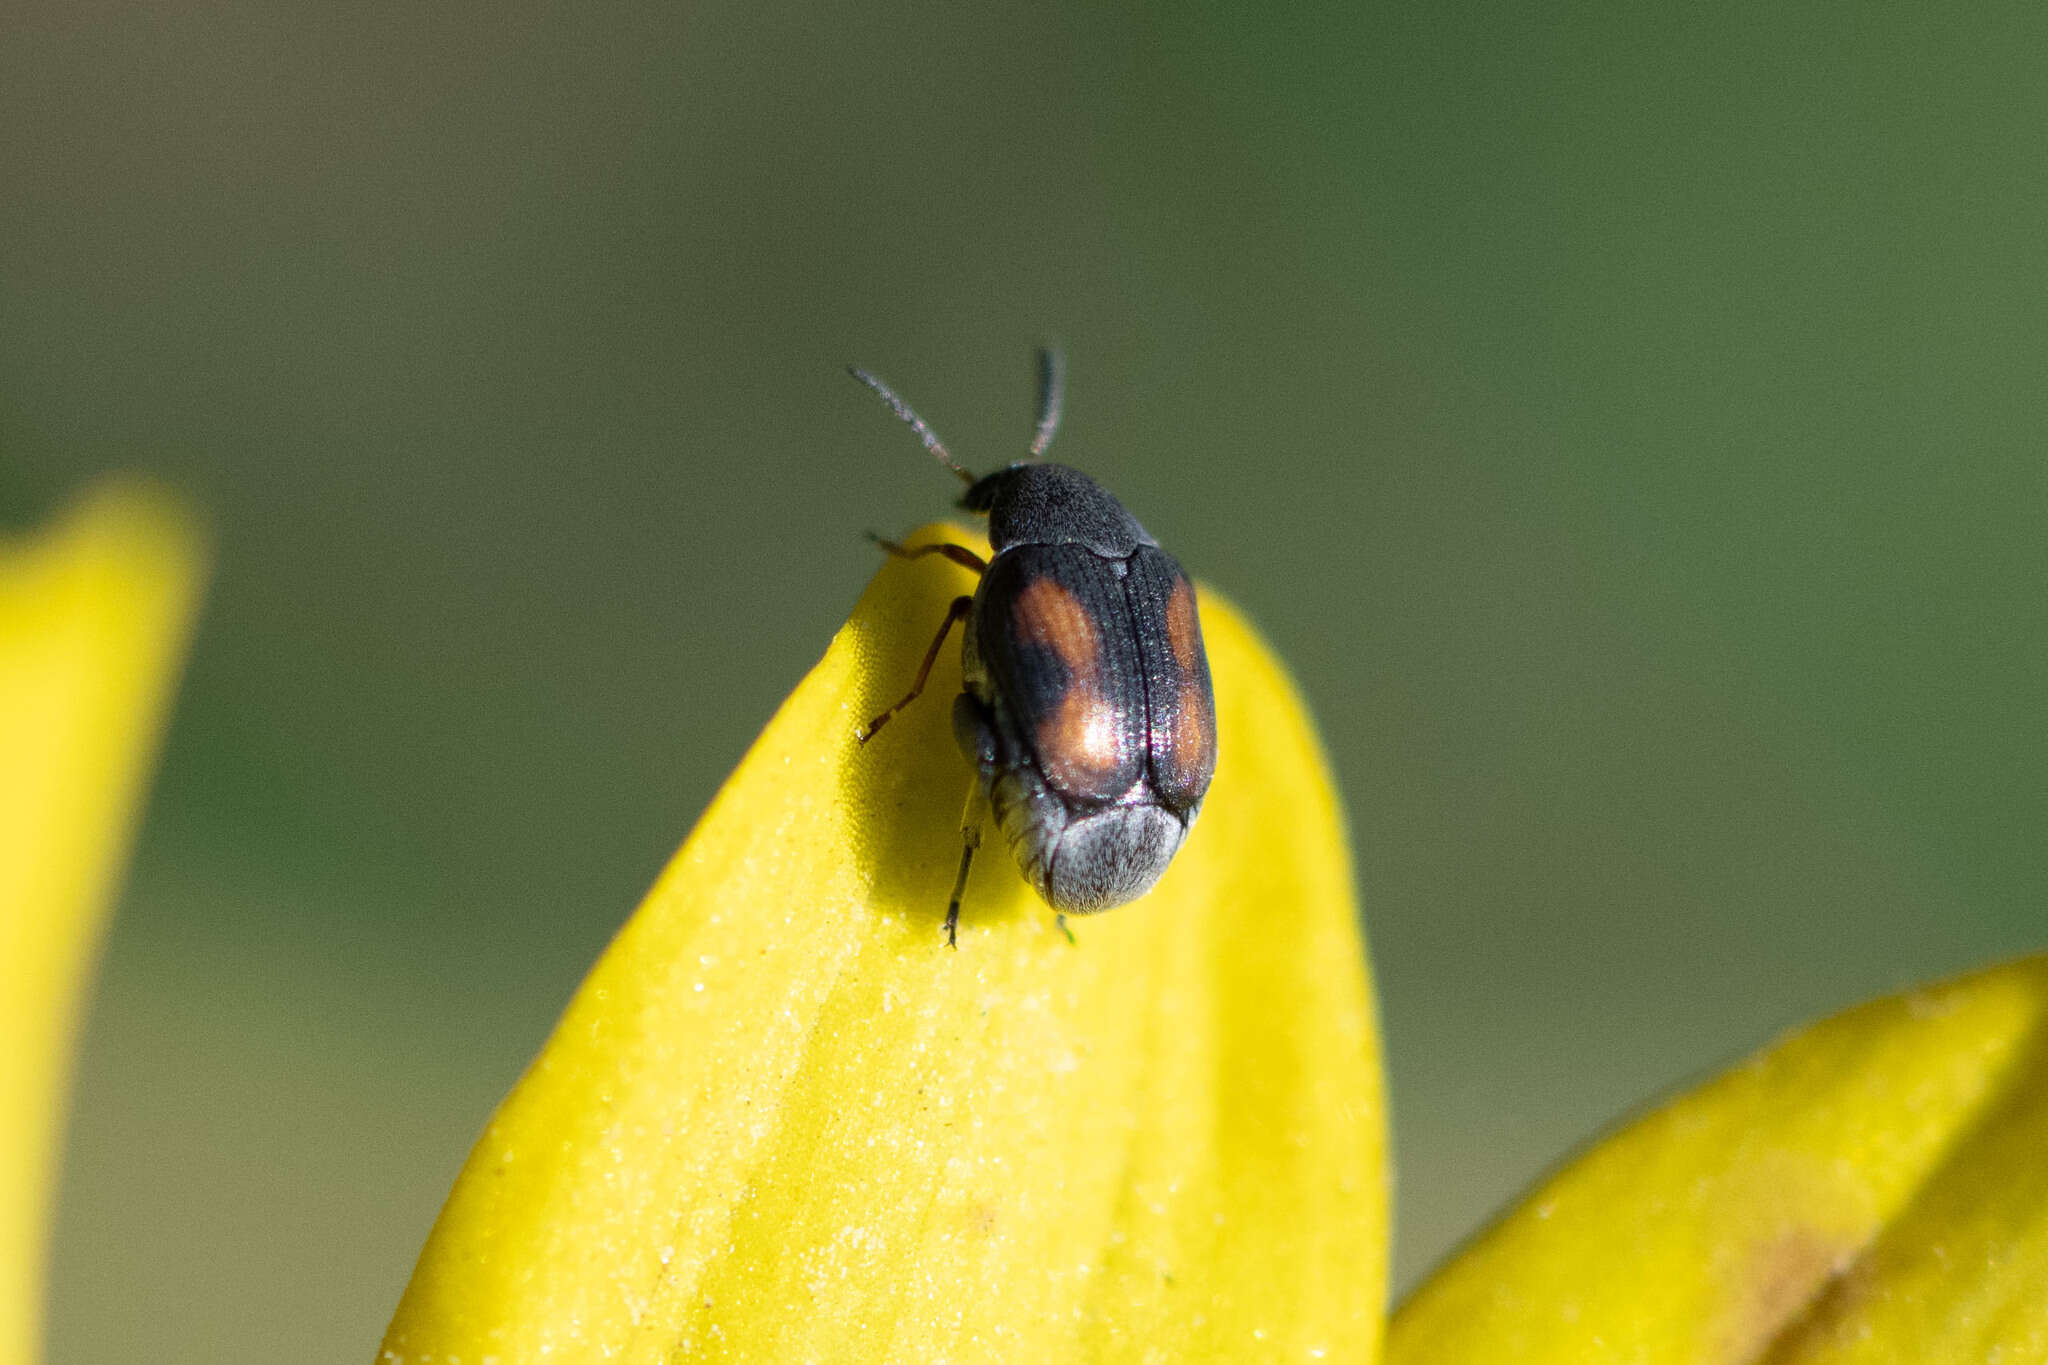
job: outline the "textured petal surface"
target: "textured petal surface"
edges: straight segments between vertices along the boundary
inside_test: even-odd
[[[1373,1360],[1380,1332],[1386,1244],[1385,1133],[1375,1027],[1339,812],[1312,730],[1285,676],[1240,618],[1212,594],[1203,599],[1224,744],[1221,769],[1200,824],[1159,888],[1138,903],[1075,924],[1071,946],[991,836],[971,880],[956,953],[940,937],[969,775],[949,732],[958,656],[950,646],[926,696],[862,748],[855,727],[901,694],[950,598],[972,585],[965,571],[932,558],[886,564],[823,660],[777,714],[580,992],[473,1152],[429,1240],[385,1341],[385,1361],[734,1361]]]
[[[1895,1362],[1928,1365],[2048,1360],[2048,958],[2034,958],[1862,1006],[1804,1031],[1632,1124],[1563,1169],[1423,1286],[1395,1318],[1389,1356],[1398,1365],[1480,1362],[1794,1363]]]
[[[0,1363],[38,1358],[43,1258],[72,1044],[85,986],[196,601],[199,557],[189,525],[159,494],[113,488],[95,495],[41,536],[0,543],[0,1039]]]

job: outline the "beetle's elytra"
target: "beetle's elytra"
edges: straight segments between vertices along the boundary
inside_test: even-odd
[[[856,367],[849,372],[878,393],[936,457],[969,485],[958,506],[988,516],[990,557],[961,545],[881,546],[900,557],[940,554],[980,574],[977,592],[954,600],[906,696],[862,729],[862,743],[919,696],[951,628],[964,620],[963,691],[953,704],[955,737],[976,774],[963,821],[963,851],[946,919],[947,942],[953,945],[967,876],[988,808],[1028,880],[1059,913],[1096,913],[1142,896],[1161,877],[1198,813],[1217,764],[1215,707],[1193,583],[1114,497],[1077,469],[1040,461],[1059,424],[1063,390],[1058,358],[1041,350],[1039,416],[1028,459],[978,478],[954,461],[931,428],[881,381]]]

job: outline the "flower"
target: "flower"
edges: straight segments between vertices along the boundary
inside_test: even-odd
[[[1206,612],[1226,757],[1199,831],[1151,897],[1061,937],[993,840],[971,883],[959,954],[938,947],[955,852],[946,817],[967,783],[938,703],[914,707],[874,746],[854,743],[854,726],[896,695],[961,571],[927,561],[887,564],[822,662],[784,706],[588,981],[469,1159],[392,1322],[382,1359],[413,1365],[566,1360],[1377,1360],[1386,1260],[1385,1135],[1376,1036],[1336,802],[1307,720],[1277,664],[1226,602]],[[1799,1032],[1625,1126],[1549,1177],[1424,1284],[1391,1320],[1391,1365],[1479,1362],[1980,1362],[2048,1353],[2048,955],[1877,1000]],[[0,546],[0,1014],[11,1061],[0,1073],[0,1363],[33,1360],[64,1077],[82,995],[199,587],[190,519],[160,492],[105,488],[40,537]]]
[[[0,1066],[0,1362],[30,1361],[39,1353],[44,1255],[69,1062],[90,968],[125,853],[198,595],[201,555],[189,517],[163,493],[134,485],[111,485],[89,496],[53,527],[36,537],[0,543],[0,1037],[5,1039],[6,1063]]]
[[[1376,1361],[1386,1263],[1385,1131],[1375,1032],[1338,811],[1310,726],[1279,667],[1232,608],[1209,595],[1205,618],[1226,747],[1203,821],[1157,891],[1062,938],[994,840],[972,877],[958,954],[939,946],[967,777],[947,734],[951,669],[872,746],[855,743],[856,726],[899,694],[964,572],[930,560],[887,563],[822,661],[782,708],[585,985],[468,1160],[383,1343],[385,1365],[480,1365],[544,1359],[835,1361]],[[1980,1361],[2048,1352],[2048,957],[1875,1002],[1803,1031],[1625,1127],[1550,1178],[1426,1283],[1393,1320],[1385,1351],[1393,1365],[1517,1362]]]
[[[993,841],[971,884],[961,953],[942,952],[936,935],[954,856],[947,815],[966,787],[940,704],[912,708],[879,744],[858,746],[853,727],[898,690],[961,570],[930,561],[887,564],[824,660],[785,705],[589,980],[478,1146],[434,1230],[384,1345],[393,1363],[563,1358],[1264,1360],[1377,1358],[1386,1260],[1385,1137],[1375,1031],[1336,804],[1309,725],[1279,668],[1227,603],[1206,612],[1226,758],[1198,832],[1153,896],[1062,938]],[[1427,1282],[1392,1320],[1391,1362],[1980,1361],[2048,1352],[2048,956],[1873,1002],[1803,1031],[1629,1124],[1545,1181]],[[0,548],[0,1014],[13,1058],[0,1085],[0,1361],[32,1360],[65,1070],[85,981],[197,594],[199,556],[187,517],[158,492],[104,489],[42,536]]]
[[[1386,1259],[1385,1133],[1375,1026],[1339,811],[1314,735],[1285,676],[1234,609],[1210,596],[1204,614],[1225,754],[1200,822],[1161,884],[1139,904],[1075,923],[1070,944],[994,838],[975,865],[955,953],[938,932],[961,847],[955,824],[971,776],[949,737],[956,662],[871,745],[856,743],[857,726],[901,693],[966,571],[928,559],[886,563],[821,662],[782,707],[583,987],[472,1153],[428,1242],[383,1344],[386,1362],[724,1358],[787,1361],[1369,1358],[1380,1334]]]
[[[1543,1183],[1419,1290],[1393,1321],[1389,1356],[1394,1365],[1495,1361],[1596,1365],[1600,1362],[1893,1362],[1914,1365],[2048,1359],[2048,973],[2048,957],[2034,957],[1869,1003],[1800,1032],[1627,1126]]]

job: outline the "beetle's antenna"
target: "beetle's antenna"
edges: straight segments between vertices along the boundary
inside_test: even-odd
[[[848,373],[878,394],[898,418],[911,426],[927,450],[965,482],[971,485],[977,480],[975,475],[955,461],[931,427],[879,378],[856,366],[848,365]]]
[[[1039,392],[1038,415],[1034,436],[1030,449],[1032,458],[1043,458],[1057,431],[1062,416],[1064,381],[1064,358],[1057,349],[1042,346],[1037,353],[1039,373]]]

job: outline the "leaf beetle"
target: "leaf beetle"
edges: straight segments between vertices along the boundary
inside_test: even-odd
[[[1161,877],[1202,807],[1217,761],[1216,712],[1193,582],[1117,499],[1082,472],[1042,459],[1058,428],[1063,404],[1063,368],[1055,352],[1041,349],[1037,422],[1027,458],[979,478],[955,461],[932,429],[881,380],[854,366],[848,372],[879,395],[937,459],[969,485],[957,506],[987,516],[991,557],[950,542],[909,548],[875,537],[885,552],[908,559],[936,553],[979,574],[978,590],[953,601],[906,695],[857,732],[863,745],[920,695],[950,631],[964,622],[963,687],[953,709],[954,736],[975,773],[963,819],[963,850],[945,921],[947,943],[954,947],[962,896],[986,815],[992,813],[1026,878],[1060,917],[1103,911],[1144,895]]]

